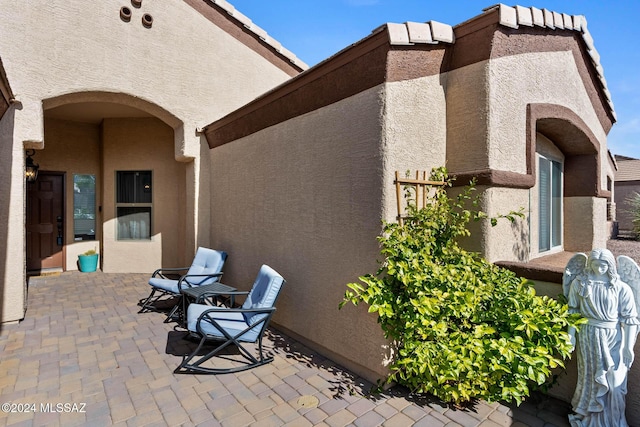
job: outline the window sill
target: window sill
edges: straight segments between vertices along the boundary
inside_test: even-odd
[[[548,282],[561,284],[564,270],[568,262],[576,252],[570,252],[562,251],[536,258],[526,263],[522,262],[502,261],[495,262],[496,265],[506,268],[514,272],[519,276],[532,280]]]

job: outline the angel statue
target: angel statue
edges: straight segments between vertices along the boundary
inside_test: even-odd
[[[625,398],[627,391],[627,374],[634,360],[634,347],[640,323],[638,315],[640,308],[640,269],[634,260],[626,256],[618,256],[617,261],[608,249],[595,249],[588,255],[579,252],[571,258],[566,267],[563,277],[563,292],[567,298],[570,311],[581,313],[588,321],[579,328],[577,335],[574,328],[569,331],[572,343],[577,349],[578,380],[572,402],[574,414],[568,415],[571,427],[628,427],[625,415]]]

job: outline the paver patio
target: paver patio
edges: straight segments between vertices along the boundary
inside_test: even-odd
[[[264,347],[276,357],[273,363],[241,373],[216,376],[198,375],[176,375],[172,372],[194,343],[183,339],[184,332],[174,324],[165,324],[160,313],[138,314],[137,301],[148,294],[147,275],[66,272],[56,276],[30,278],[27,317],[18,324],[1,326],[0,335],[0,425],[14,426],[73,425],[170,426],[186,425],[221,426],[346,426],[513,426],[567,426],[568,405],[553,399],[538,399],[536,403],[529,401],[517,407],[479,402],[467,410],[451,408],[433,399],[411,395],[399,389],[393,389],[382,395],[367,395],[372,385],[273,328],[268,331]],[[6,412],[7,404],[14,404],[12,408],[20,412]]]

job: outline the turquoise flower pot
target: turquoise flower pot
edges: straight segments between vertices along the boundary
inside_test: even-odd
[[[81,272],[95,272],[97,269],[98,259],[99,255],[95,254],[93,255],[79,255],[78,260],[79,268]]]

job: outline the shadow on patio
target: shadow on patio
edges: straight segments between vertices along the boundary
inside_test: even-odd
[[[503,426],[566,426],[567,405],[552,399],[532,399],[517,408],[480,402],[465,410],[456,409],[424,396],[415,396],[398,387],[380,394],[369,394],[374,386],[271,327],[264,340],[267,353],[274,353],[274,363],[241,373],[215,376],[172,374],[182,357],[195,344],[182,338],[185,333],[173,324],[165,324],[160,313],[138,314],[138,300],[148,293],[148,275],[67,272],[57,276],[30,278],[27,316],[21,324],[4,326],[0,336],[0,404],[11,403],[16,412],[0,412],[0,425],[219,425],[240,426],[321,425],[340,426],[344,425]]]

